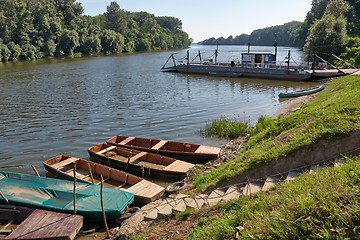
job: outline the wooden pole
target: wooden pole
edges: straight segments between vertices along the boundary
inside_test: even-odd
[[[100,195],[101,205],[102,211],[104,222],[106,229],[108,238],[110,238],[110,234],[109,229],[107,223],[106,216],[104,208],[103,195],[103,177],[104,176],[100,175],[101,180],[100,185]]]
[[[40,174],[39,173],[34,165],[31,165],[32,168],[37,176],[40,177]]]
[[[91,180],[93,184],[95,183],[94,180],[93,175],[91,169],[90,163],[88,163],[89,175],[90,173]],[[95,166],[95,165],[94,164],[94,166]]]
[[[74,174],[74,178],[73,193],[73,199],[74,199],[73,203],[74,211],[74,215],[76,215],[76,164],[74,164],[73,168]]]
[[[10,205],[9,201],[1,191],[0,190],[0,195],[8,205]]]

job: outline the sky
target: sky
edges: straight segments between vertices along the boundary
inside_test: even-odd
[[[104,0],[76,0],[84,7],[84,14],[93,16],[104,13],[112,1],[118,2],[121,9],[132,12],[136,12],[145,11],[156,16],[170,16],[175,17],[181,20],[183,30],[188,33],[190,38],[192,38],[194,42],[198,42],[213,37],[217,38],[222,37],[226,38],[231,35],[234,37],[243,33],[250,34],[253,30],[279,25],[293,21],[304,21],[307,13],[311,8],[311,0],[225,0],[221,1],[207,0]]]

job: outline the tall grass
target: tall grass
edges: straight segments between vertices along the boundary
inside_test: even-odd
[[[273,119],[265,116],[260,116],[257,123],[255,127],[251,127],[250,124],[243,120],[234,118],[235,119],[231,119],[224,117],[220,117],[222,118],[214,120],[211,122],[206,124],[204,129],[202,131],[203,134],[207,136],[216,136],[220,138],[228,138],[232,139],[241,136],[245,136],[248,134],[253,134],[261,132],[264,129],[269,127],[273,125],[274,121]]]
[[[233,118],[235,119],[229,119],[225,117],[220,117],[222,118],[214,120],[210,123],[207,123],[202,131],[203,134],[209,136],[216,136],[222,138],[229,138],[231,139],[248,134],[251,132],[251,128],[249,124],[247,122],[240,120]]]

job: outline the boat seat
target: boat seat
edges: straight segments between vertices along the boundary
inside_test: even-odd
[[[198,149],[194,152],[196,153],[205,154],[214,154],[218,155],[220,153],[221,149],[221,148],[214,147],[208,146],[200,145]]]
[[[52,165],[53,168],[58,169],[63,167],[69,164],[76,162],[78,159],[79,161],[79,158],[71,157],[67,159],[59,162]]]
[[[99,151],[98,154],[103,154],[116,148],[116,146],[111,146],[109,147]]]
[[[168,171],[181,172],[185,172],[185,173],[195,166],[195,165],[190,163],[177,160],[175,161],[169,165],[165,167],[164,166],[164,170]]]
[[[151,148],[151,149],[158,150],[159,149],[167,143],[169,141],[163,140],[160,141],[152,147]]]
[[[130,158],[129,163],[131,163],[137,160],[147,154],[147,152],[141,152],[135,155]]]
[[[117,144],[121,145],[125,145],[134,139],[136,138],[134,137],[128,137]]]

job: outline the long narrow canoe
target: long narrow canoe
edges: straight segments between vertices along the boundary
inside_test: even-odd
[[[325,90],[325,84],[322,84],[318,86],[313,88],[307,89],[296,91],[286,93],[282,93],[282,91],[279,95],[279,98],[283,98],[296,97],[307,95],[313,94],[322,91],[324,88]]]
[[[74,182],[66,180],[35,176],[26,174],[0,171],[0,188],[2,193],[7,199],[11,205],[15,205],[33,208],[37,208],[52,211],[66,213],[74,213],[74,195],[73,188]],[[76,214],[81,215],[88,221],[102,221],[103,217],[102,212],[100,194],[100,186],[98,185],[76,182]],[[134,195],[131,193],[103,186],[103,194],[104,209],[107,219],[117,219],[124,213],[128,205],[134,201]],[[0,203],[4,204],[6,202],[0,197]]]
[[[216,159],[219,155],[221,149],[216,147],[194,144],[190,143],[160,140],[145,138],[122,136],[115,136],[107,140],[107,143],[112,145],[149,152],[171,157],[182,160],[194,163],[198,163],[212,159]]]
[[[99,144],[88,149],[91,160],[122,170],[133,172],[135,174],[143,177],[148,176],[160,176],[172,178],[181,178],[186,177],[188,173],[194,166],[193,164],[172,158],[156,154],[118,147],[107,144]]]
[[[76,164],[76,177],[78,181],[95,184],[100,184],[101,180],[101,174],[103,177],[104,185],[132,193],[134,194],[135,200],[136,202],[147,203],[155,200],[161,197],[165,190],[163,187],[139,177],[98,163],[91,162],[83,159],[63,155],[59,155],[55,157],[47,160],[43,162],[45,169],[58,177],[70,180],[73,180],[74,176],[74,164]]]

